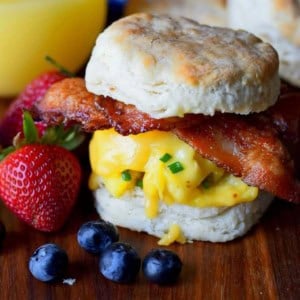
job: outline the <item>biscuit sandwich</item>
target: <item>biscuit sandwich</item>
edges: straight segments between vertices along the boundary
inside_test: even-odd
[[[160,238],[160,243],[165,245],[175,241],[181,242],[195,240],[225,242],[243,235],[258,221],[270,204],[275,195],[288,201],[299,202],[299,183],[295,177],[295,169],[281,130],[276,124],[278,113],[276,107],[280,90],[277,53],[271,46],[248,32],[207,26],[185,18],[152,14],[135,14],[119,20],[111,25],[99,35],[86,69],[85,81],[79,78],[67,79],[52,86],[36,107],[39,116],[48,123],[81,124],[82,129],[93,133],[89,148],[92,173],[88,184],[94,192],[96,208],[102,218],[115,224],[132,230],[145,232]],[[294,122],[297,116],[292,117],[280,109],[282,119]]]

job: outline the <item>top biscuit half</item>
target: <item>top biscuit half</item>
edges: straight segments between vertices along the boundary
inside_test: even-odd
[[[98,37],[86,70],[86,81],[87,89],[95,94],[108,96],[128,104],[133,104],[140,110],[156,118],[175,116],[182,116],[187,113],[201,113],[207,115],[213,115],[217,112],[225,112],[242,114],[263,111],[276,102],[279,92],[280,83],[278,75],[278,57],[276,52],[271,46],[248,32],[207,26],[182,17],[173,17],[166,15],[142,14],[136,14],[121,19],[110,26]]]

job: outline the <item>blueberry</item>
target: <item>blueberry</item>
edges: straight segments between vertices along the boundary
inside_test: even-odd
[[[101,274],[108,279],[120,283],[129,283],[133,282],[137,275],[139,271],[141,263],[141,260],[136,251],[133,247],[128,244],[119,242],[112,244],[104,250],[100,256],[99,263],[99,269]]]
[[[6,229],[4,224],[0,221],[0,246],[1,246],[4,239],[6,235]]]
[[[144,274],[147,279],[152,282],[160,285],[164,285],[171,284],[175,283],[181,271],[182,267],[182,263],[180,259],[177,254],[169,250],[159,249],[154,249],[149,252],[145,257],[143,261],[142,268]]]
[[[114,225],[110,223],[105,221],[100,220],[98,221],[91,221],[83,224],[80,228],[77,234],[77,239],[80,246],[88,252],[95,254],[99,254],[107,247],[114,242],[118,241],[119,235],[117,229]]]
[[[33,276],[37,279],[42,281],[47,282],[55,281],[62,278],[67,268],[68,264],[68,257],[65,251],[55,244],[50,243],[41,246],[35,250],[29,261],[29,269]]]

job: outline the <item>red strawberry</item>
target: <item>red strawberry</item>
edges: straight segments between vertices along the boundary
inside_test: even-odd
[[[80,165],[76,157],[69,151],[59,146],[54,145],[34,144],[29,144],[18,149],[7,156],[0,164],[0,196],[5,204],[21,219],[38,230],[51,232],[59,229],[64,224],[74,205],[80,187],[81,171]]]
[[[81,170],[79,162],[76,156],[69,151],[76,148],[83,141],[84,137],[76,126],[65,129],[61,126],[52,127],[48,127],[41,138],[38,134],[38,130],[29,112],[24,112],[23,117],[23,128],[24,138],[19,135],[14,139],[14,145],[3,149],[0,154],[0,197],[3,201],[19,218],[35,228],[42,231],[54,231],[59,229],[65,222],[75,202],[80,186],[81,174]]]
[[[26,86],[24,90],[11,104],[5,114],[3,118],[0,122],[0,138],[1,144],[6,146],[11,144],[14,136],[19,132],[22,131],[22,118],[23,110],[30,110],[35,102],[42,98],[46,92],[52,84],[61,80],[68,77],[61,72],[55,71],[50,71],[39,76]]]

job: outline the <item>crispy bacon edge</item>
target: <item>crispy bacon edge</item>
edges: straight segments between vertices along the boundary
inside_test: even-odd
[[[81,126],[82,130],[86,132],[92,132],[99,129],[103,129],[111,127],[106,117],[96,108],[95,103],[104,97],[94,95],[86,90],[85,83],[82,78],[67,78],[54,84],[49,88],[43,99],[35,103],[32,110],[33,115],[36,119],[41,118],[46,124],[53,125],[61,124],[68,126],[76,124]]]

